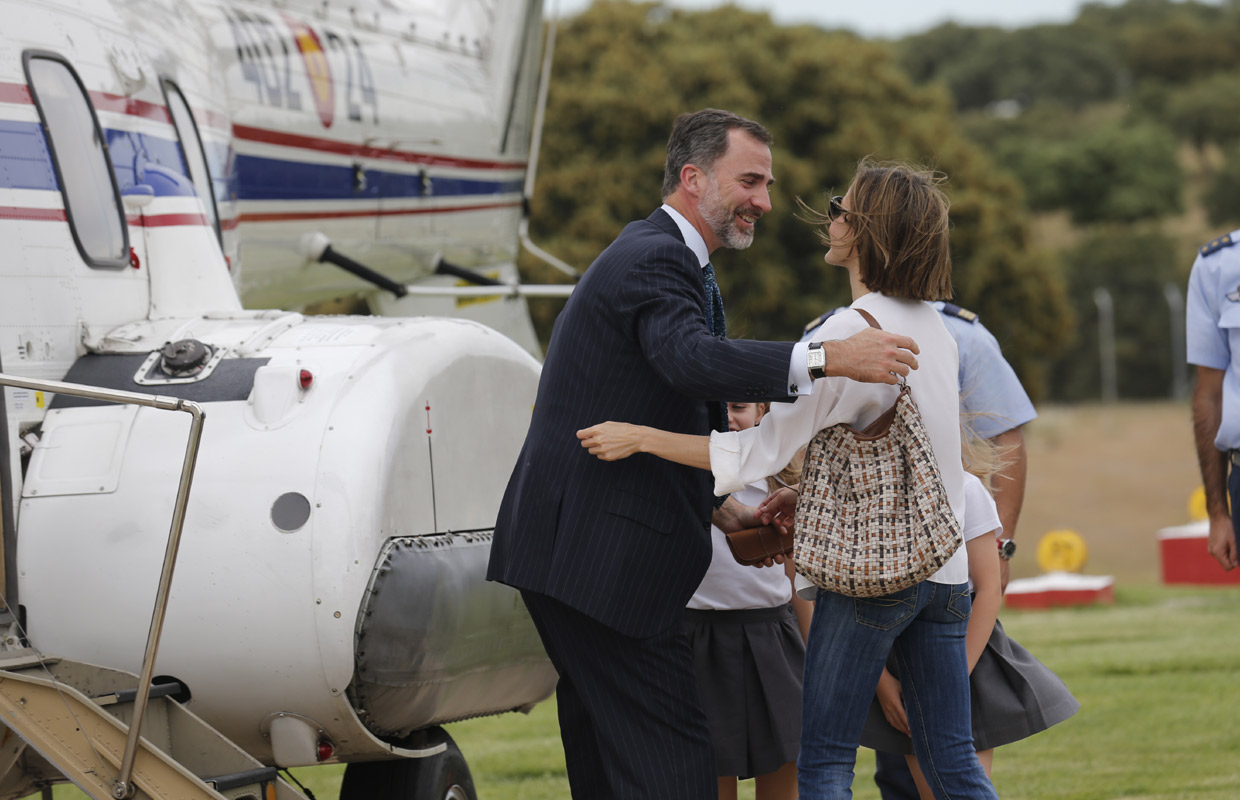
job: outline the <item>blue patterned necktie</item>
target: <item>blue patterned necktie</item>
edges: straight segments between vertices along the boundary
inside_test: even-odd
[[[726,338],[726,323],[721,295],[712,265],[708,262],[703,268],[702,272],[707,302],[707,323],[710,334],[722,338]],[[728,431],[728,417],[727,406],[725,402],[720,402],[715,412],[719,417],[713,422],[716,429],[722,431]]]
[[[711,334],[719,337],[726,337],[726,325],[721,294],[716,279],[715,273],[711,264],[707,262],[702,271],[708,305],[707,324]]]

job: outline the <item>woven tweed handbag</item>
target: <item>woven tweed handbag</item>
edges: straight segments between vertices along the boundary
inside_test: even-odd
[[[903,383],[894,405],[862,431],[843,424],[820,430],[807,447],[796,515],[794,559],[797,571],[822,589],[853,597],[877,597],[900,591],[926,579],[943,566],[963,543],[960,525],[948,502],[929,437],[907,385]],[[869,313],[858,310],[872,327],[881,328]]]

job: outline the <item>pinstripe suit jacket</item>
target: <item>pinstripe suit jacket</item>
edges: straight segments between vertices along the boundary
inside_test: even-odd
[[[575,431],[606,420],[631,422],[683,433],[706,434],[710,431],[708,401],[785,399],[792,344],[724,339],[710,335],[706,321],[707,302],[700,265],[671,218],[659,209],[646,220],[634,222],[592,263],[557,320],[543,368],[530,429],[500,507],[487,578],[550,596],[627,636],[651,636],[676,622],[710,563],[711,474],[642,454],[615,462],[602,462],[581,447]]]

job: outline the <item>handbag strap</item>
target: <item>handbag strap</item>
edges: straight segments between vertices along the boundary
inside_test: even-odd
[[[896,416],[900,400],[909,393],[909,388],[905,379],[900,375],[900,392],[895,402],[881,415],[863,429],[859,430],[850,426],[846,426],[858,440],[877,440],[886,436]],[[876,329],[883,330],[873,315],[863,309],[857,308],[852,310],[857,311],[870,326]]]
[[[871,327],[881,330],[883,330],[881,326],[873,316],[868,311],[858,308],[855,309],[867,322]]]

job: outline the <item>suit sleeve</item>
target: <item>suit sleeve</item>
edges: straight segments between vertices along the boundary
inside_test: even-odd
[[[787,379],[793,343],[725,339],[711,335],[707,327],[704,311],[705,295],[697,265],[685,262],[683,244],[665,244],[652,249],[630,271],[620,286],[617,299],[621,312],[629,315],[635,327],[635,335],[646,359],[660,379],[682,394],[705,400],[780,400],[790,395]]]

